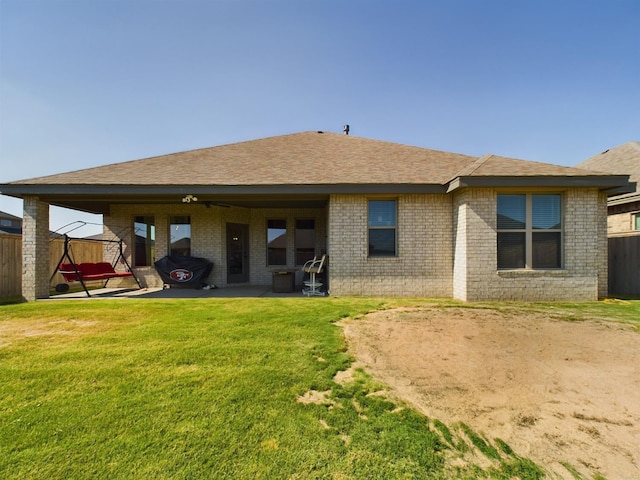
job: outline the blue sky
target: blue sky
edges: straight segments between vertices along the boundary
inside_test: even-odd
[[[354,135],[473,155],[494,154],[571,166],[610,147],[640,139],[640,0],[415,0],[0,0],[0,183],[192,149],[308,130],[340,131],[348,122]],[[99,222],[101,218],[53,208],[51,230],[76,220]],[[0,210],[22,216],[21,201],[0,195]]]

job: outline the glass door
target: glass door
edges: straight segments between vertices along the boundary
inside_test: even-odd
[[[249,225],[243,224],[227,223],[226,232],[227,260],[227,283],[245,283],[249,281],[249,233]]]

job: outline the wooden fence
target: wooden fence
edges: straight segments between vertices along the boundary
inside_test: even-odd
[[[22,270],[22,235],[0,234],[0,298],[5,297],[21,296]],[[71,245],[72,257],[76,263],[89,262],[103,262],[103,242],[87,240],[78,240],[74,239]],[[64,251],[64,238],[50,239],[49,270],[50,276],[53,272]],[[51,287],[65,281],[58,272],[51,282]]]
[[[21,235],[16,235],[0,233],[0,297],[21,296],[22,257],[22,239]]]
[[[630,236],[613,237],[608,239],[609,251],[609,290],[610,294],[640,296],[640,235]]]

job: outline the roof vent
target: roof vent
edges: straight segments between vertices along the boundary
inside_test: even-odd
[[[345,135],[349,135],[350,128],[348,124],[347,124],[343,126],[343,131]]]

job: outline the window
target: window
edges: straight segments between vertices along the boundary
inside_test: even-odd
[[[498,269],[548,269],[561,268],[562,252],[561,194],[519,194],[517,195],[498,195],[497,204],[497,261]]]
[[[309,260],[313,259],[315,254],[315,219],[296,219],[295,224],[295,232],[294,236],[296,265],[304,265]]]
[[[397,234],[396,230],[397,224],[397,209],[395,200],[370,200],[368,203],[368,233],[369,257],[391,257],[396,256],[396,240]]]
[[[272,219],[267,221],[267,265],[276,265],[281,266],[287,264],[287,240],[286,219]]]
[[[134,239],[133,266],[151,266],[155,259],[155,224],[153,216],[134,216]]]
[[[191,256],[191,233],[190,216],[170,216],[169,235],[169,247],[170,255],[183,256]]]
[[[633,217],[633,222],[634,220],[633,226],[634,230],[640,230],[640,213],[636,213]]]

